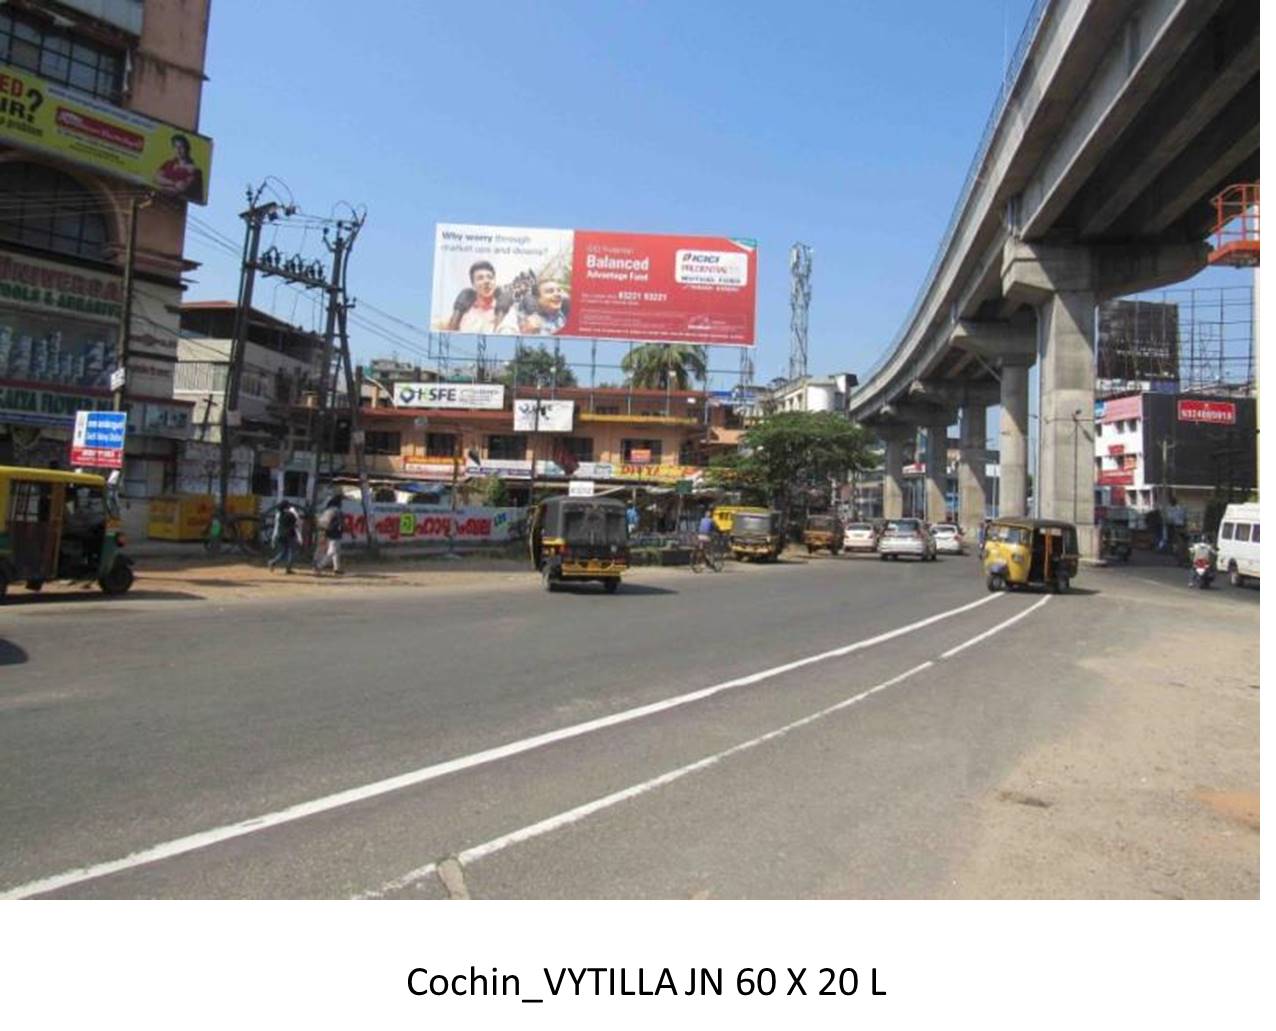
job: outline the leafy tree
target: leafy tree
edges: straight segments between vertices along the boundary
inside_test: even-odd
[[[555,384],[560,387],[574,387],[577,381],[565,357],[561,352],[557,354],[540,345],[533,347],[520,344],[516,346],[514,358],[510,360],[497,378],[497,382],[510,386],[534,386],[549,387]]]
[[[483,505],[487,507],[506,507],[509,503],[508,491],[503,480],[498,477],[485,477],[479,485],[479,496]]]
[[[626,374],[628,382],[639,388],[689,390],[693,379],[702,382],[707,378],[707,362],[705,348],[696,345],[649,343],[629,351],[622,360],[621,367]]]
[[[708,472],[710,481],[719,486],[738,491],[779,508],[787,515],[798,498],[814,490],[827,492],[830,480],[842,480],[849,472],[863,473],[876,467],[877,459],[872,448],[872,437],[864,428],[830,412],[789,411],[771,414],[745,431],[738,452],[715,460]]]

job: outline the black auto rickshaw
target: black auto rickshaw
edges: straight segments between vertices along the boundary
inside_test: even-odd
[[[23,582],[31,590],[40,590],[46,581],[58,579],[97,584],[107,594],[123,594],[133,585],[132,561],[123,554],[124,539],[113,494],[101,476],[44,469],[0,466],[0,600],[11,583]]]
[[[843,524],[836,514],[829,513],[808,515],[803,535],[803,542],[812,555],[817,549],[825,549],[836,555],[842,550],[844,534]]]
[[[534,508],[529,534],[529,550],[534,567],[541,572],[545,589],[552,591],[561,583],[598,580],[608,593],[615,593],[629,565],[628,527],[625,504],[619,500],[603,497],[553,497]]]
[[[774,511],[763,512],[737,511],[733,516],[729,540],[730,549],[737,560],[760,559],[767,561],[776,561],[784,548],[784,539],[781,513]]]
[[[1077,531],[1073,524],[1060,521],[1013,517],[1003,517],[989,521],[985,540],[983,566],[988,589],[992,591],[1028,586],[1043,587],[1061,593],[1066,592],[1078,571],[1079,555]]]

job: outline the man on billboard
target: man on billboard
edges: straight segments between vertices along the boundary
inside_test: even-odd
[[[473,263],[469,270],[470,287],[459,292],[453,305],[452,316],[447,326],[448,330],[466,333],[483,334],[496,332],[499,316],[504,313],[498,307],[499,302],[495,268],[490,261],[481,260]]]
[[[528,336],[537,335],[552,335],[558,332],[566,325],[570,304],[567,293],[560,283],[552,279],[538,279],[518,303],[512,307],[502,323],[499,332],[503,333]]]

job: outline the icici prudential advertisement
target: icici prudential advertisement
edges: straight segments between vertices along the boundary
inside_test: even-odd
[[[554,336],[741,346],[754,345],[757,256],[755,241],[743,239],[440,224],[436,233],[431,323],[434,331],[497,335]]]

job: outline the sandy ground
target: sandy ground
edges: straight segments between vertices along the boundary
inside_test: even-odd
[[[980,803],[981,834],[973,851],[954,875],[951,895],[968,898],[1258,898],[1259,888],[1259,661],[1258,606],[1234,607],[1227,619],[1193,620],[1195,592],[1177,591],[1158,599],[1142,597],[1119,606],[1131,629],[1123,643],[1081,659],[1081,669],[1092,678],[1092,699],[1072,728],[1024,756],[997,791]]]

